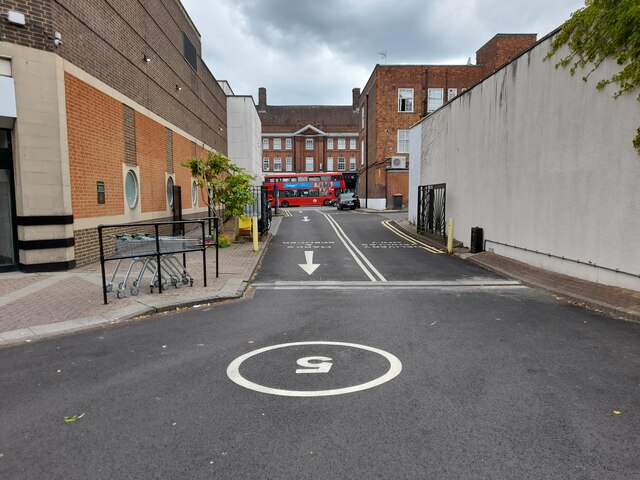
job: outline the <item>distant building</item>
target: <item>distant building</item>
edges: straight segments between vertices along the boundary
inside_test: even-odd
[[[409,131],[411,126],[484,78],[535,43],[537,34],[498,34],[476,52],[476,65],[376,65],[360,96],[359,107],[358,143],[361,154],[358,167],[359,181],[359,194],[368,207],[379,209],[389,208],[398,202],[399,197],[404,207],[408,204]]]
[[[352,106],[296,105],[276,106],[268,105],[266,88],[260,87],[258,111],[262,126],[262,173],[285,172],[315,172],[340,171],[345,173],[348,189],[356,189],[357,171],[360,160],[358,141],[359,129],[359,116],[357,103],[361,93],[358,88],[353,89]]]

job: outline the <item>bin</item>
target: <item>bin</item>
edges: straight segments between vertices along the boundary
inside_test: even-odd
[[[472,227],[471,232],[470,253],[479,253],[483,251],[483,229],[480,227]]]
[[[403,198],[402,194],[394,194],[393,197],[393,209],[396,210],[401,210],[403,205]]]

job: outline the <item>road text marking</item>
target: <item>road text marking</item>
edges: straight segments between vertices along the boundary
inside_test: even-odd
[[[227,375],[233,382],[248,389],[269,394],[293,397],[312,397],[338,395],[361,391],[378,386],[391,380],[400,374],[402,370],[402,364],[397,357],[385,351],[372,347],[351,343],[324,341],[310,341],[306,342],[296,342],[265,347],[245,354],[233,360],[227,369]],[[246,360],[259,354],[273,350],[306,345],[326,345],[360,349],[382,355],[389,363],[389,369],[385,374],[371,381],[349,387],[327,390],[306,391],[278,389],[261,385],[248,380],[241,375],[239,370],[242,363]],[[326,357],[305,357],[298,360],[298,365],[302,361],[309,361],[313,359],[320,359],[324,362],[331,360]],[[312,368],[319,364],[311,364]]]

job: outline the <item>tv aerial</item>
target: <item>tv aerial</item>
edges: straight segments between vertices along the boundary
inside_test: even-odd
[[[387,59],[387,55],[388,53],[386,49],[378,52],[376,53],[381,56],[381,60],[385,66],[386,64]]]

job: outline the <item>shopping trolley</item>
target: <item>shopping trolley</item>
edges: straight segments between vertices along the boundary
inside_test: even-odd
[[[114,255],[124,257],[118,259],[116,266],[110,280],[106,285],[106,291],[111,292],[121,269],[126,269],[121,280],[117,285],[116,296],[123,299],[131,279],[130,295],[138,296],[144,276],[147,271],[151,274],[150,287],[151,294],[160,284],[160,270],[162,271],[162,289],[170,284],[178,289],[183,285],[193,286],[193,278],[175,256],[175,251],[199,250],[199,240],[183,237],[159,236],[157,243],[155,235],[138,233],[139,234],[126,234],[112,235],[115,239]],[[160,268],[158,265],[157,254],[160,253]],[[158,253],[158,244],[160,248]]]

